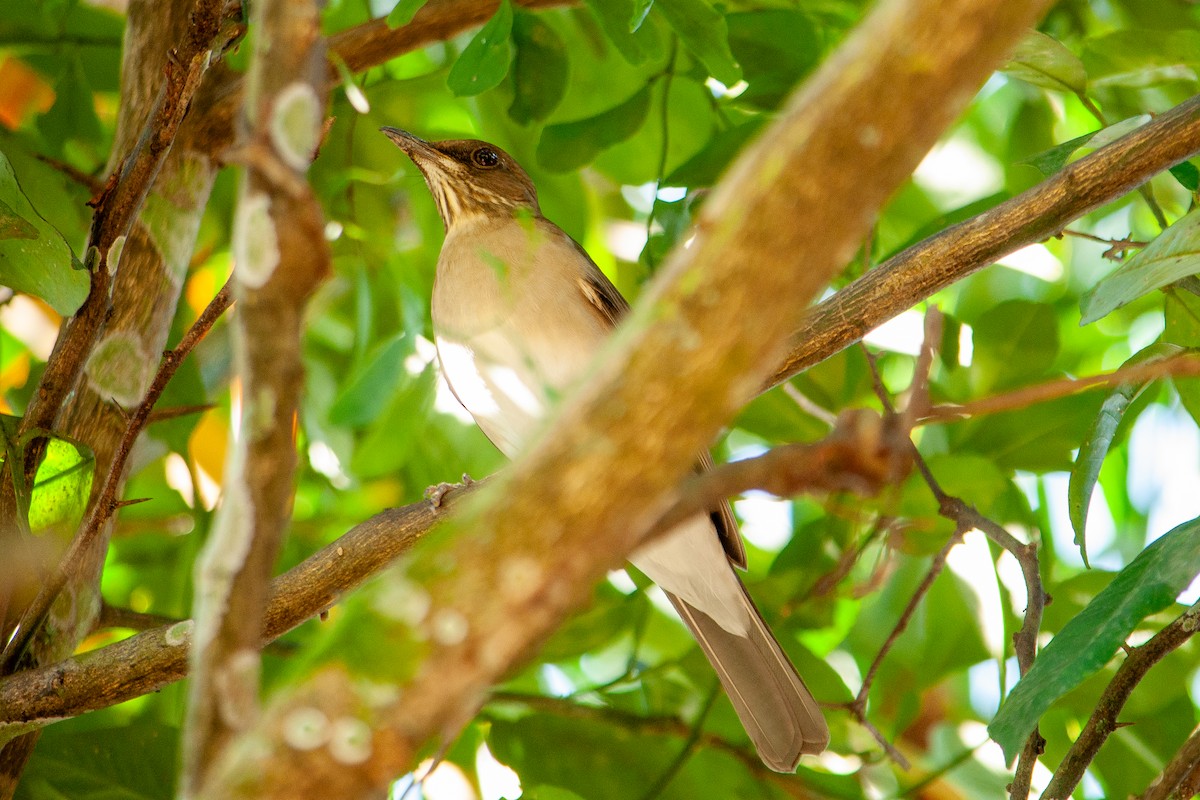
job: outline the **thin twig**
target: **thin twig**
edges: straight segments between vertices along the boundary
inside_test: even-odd
[[[25,651],[34,633],[40,626],[49,608],[72,574],[78,570],[81,561],[113,512],[119,507],[117,492],[121,484],[126,462],[138,437],[148,422],[152,409],[180,364],[228,307],[231,302],[230,284],[228,281],[204,310],[174,349],[165,353],[158,370],[142,402],[129,418],[124,433],[115,453],[103,487],[93,503],[87,516],[52,574],[47,578],[35,599],[25,610],[19,622],[19,629],[3,652],[3,662],[0,673],[12,670]]]
[[[677,500],[655,527],[656,532],[667,530],[701,510],[712,508],[725,499],[753,489],[766,491],[782,498],[808,492],[852,491],[862,495],[872,494],[904,477],[907,463],[902,445],[903,437],[896,428],[869,411],[844,412],[830,436],[816,443],[781,445],[760,456],[725,464],[691,478],[681,486]]]
[[[953,421],[1019,409],[1097,388],[1111,387],[1123,384],[1145,382],[1168,376],[1189,377],[1200,376],[1200,357],[1193,353],[1186,353],[1159,361],[1127,365],[1109,373],[1079,378],[1064,378],[1030,386],[969,403],[934,406],[918,420],[919,424]]]
[[[1108,736],[1119,727],[1118,716],[1130,695],[1151,668],[1160,660],[1186,643],[1200,628],[1200,605],[1192,607],[1162,629],[1143,645],[1133,648],[1106,688],[1083,730],[1059,765],[1046,789],[1041,796],[1041,800],[1063,800],[1071,795]]]
[[[1181,746],[1160,774],[1147,788],[1138,800],[1170,800],[1174,798],[1193,797],[1196,777],[1200,771],[1200,727],[1197,727]]]
[[[85,172],[64,161],[37,152],[36,158],[64,175],[74,182],[88,189],[92,195],[98,195],[104,188],[104,182],[93,175]]]
[[[152,424],[195,414],[203,413],[217,407],[212,403],[199,404],[180,406],[153,410],[147,420],[147,424]]]

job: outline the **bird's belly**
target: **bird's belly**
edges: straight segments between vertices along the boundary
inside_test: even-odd
[[[530,353],[521,353],[512,343],[512,339],[499,331],[491,331],[460,342],[437,336],[437,347],[443,373],[453,392],[491,441],[511,458],[533,434],[564,387],[570,383],[571,376],[561,375],[561,363],[544,364]]]

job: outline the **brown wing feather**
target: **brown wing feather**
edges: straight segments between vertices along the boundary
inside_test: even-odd
[[[741,537],[738,525],[732,511],[730,504],[727,500],[722,501],[719,508],[711,511],[711,516],[727,556],[732,563],[743,570],[747,568],[747,559],[744,542]],[[713,469],[713,461],[711,455],[705,450],[698,459],[697,472],[704,472]]]

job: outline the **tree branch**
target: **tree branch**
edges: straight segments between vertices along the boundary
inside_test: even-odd
[[[351,71],[357,72],[380,65],[393,58],[436,42],[445,41],[470,28],[483,24],[493,15],[499,6],[499,0],[428,0],[408,24],[393,28],[389,27],[385,17],[377,18],[330,36],[328,46],[330,53],[341,59]],[[547,8],[574,5],[578,0],[516,0],[516,6],[528,9]],[[331,80],[337,74],[331,69]]]
[[[170,623],[77,657],[0,680],[0,740],[5,728],[21,724],[40,725],[117,704],[163,688],[187,675],[192,620]],[[463,500],[493,480],[486,479],[442,493],[436,504],[424,501],[376,514],[271,582],[261,635],[264,645],[330,608],[335,602],[408,551],[442,519],[460,509]],[[671,520],[686,518],[708,509],[726,493],[757,488],[783,492],[777,473],[798,478],[787,481],[788,491],[825,490],[831,487],[865,488],[878,478],[877,457],[863,459],[861,454],[843,459],[850,444],[842,434],[833,434],[827,442],[808,446],[790,445],[755,458],[723,465],[689,479],[675,504],[655,526],[656,536],[670,529]],[[833,474],[806,476],[808,470],[833,470]],[[756,485],[755,477],[766,477],[766,485]]]
[[[186,333],[177,346],[164,354],[157,372],[145,397],[128,420],[121,440],[105,478],[103,487],[89,506],[88,513],[68,548],[52,572],[44,581],[38,594],[26,608],[18,624],[19,630],[4,649],[0,675],[16,668],[33,636],[37,633],[51,605],[71,577],[81,577],[81,561],[91,550],[97,538],[118,506],[117,494],[123,481],[125,463],[138,437],[148,423],[152,410],[181,363],[233,301],[228,282],[217,294]]]
[[[852,345],[869,331],[953,283],[972,274],[1020,248],[1058,235],[1069,222],[1118,198],[1171,167],[1200,151],[1200,94],[1171,109],[1118,140],[1070,164],[1045,181],[986,212],[954,226],[899,253],[805,313],[796,328],[792,349],[768,382],[773,386]]]
[[[1197,727],[1181,746],[1169,763],[1141,796],[1138,800],[1170,800],[1174,798],[1183,798],[1194,797],[1196,792],[1200,787],[1200,727]]]
[[[263,614],[272,570],[291,515],[296,465],[295,420],[303,391],[302,336],[306,301],[331,269],[321,207],[304,177],[320,142],[327,103],[324,38],[320,35],[319,0],[260,0],[253,4],[254,47],[245,99],[246,141],[243,150],[257,156],[243,174],[234,223],[235,283],[239,304],[233,332],[235,363],[243,389],[240,434],[232,444],[224,481],[222,502],[196,567],[194,646],[191,650],[192,673],[183,736],[182,796],[224,798],[219,762],[237,736],[251,728],[258,719]]]

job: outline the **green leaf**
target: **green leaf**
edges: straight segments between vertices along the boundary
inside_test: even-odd
[[[1176,29],[1144,30],[1121,30],[1086,40],[1083,50],[1083,59],[1091,85],[1095,87],[1114,86],[1144,88],[1179,81],[1194,83],[1197,79],[1197,70],[1200,66],[1200,31],[1192,29]]]
[[[649,108],[650,88],[645,86],[632,97],[615,107],[589,118],[547,126],[543,131],[537,149],[537,160],[547,170],[563,172],[578,168],[592,161],[602,150],[625,140],[639,130],[646,117]]]
[[[1169,171],[1184,188],[1191,192],[1195,192],[1200,191],[1200,170],[1191,161],[1185,161],[1170,168]]]
[[[644,796],[677,757],[682,738],[639,732],[627,726],[553,714],[532,714],[516,720],[495,720],[487,743],[497,759],[515,769],[525,785],[565,789],[589,800],[626,800]],[[761,785],[732,759],[701,747],[656,797],[666,800],[703,797],[761,797]]]
[[[657,0],[655,5],[691,52],[708,70],[712,76],[727,86],[734,84],[741,78],[741,70],[730,49],[728,30],[724,16],[703,0]]]
[[[972,323],[974,330],[974,351],[972,361],[972,369],[983,389],[1007,388],[1027,383],[1046,372],[1053,364],[1059,352],[1058,324],[1054,309],[1050,305],[1022,300],[1013,300],[998,304]]]
[[[1097,130],[1055,146],[1049,149],[1020,160],[1016,163],[1032,166],[1039,170],[1044,176],[1049,177],[1060,171],[1074,153],[1085,146],[1094,137],[1101,131]]]
[[[822,54],[821,40],[812,19],[802,11],[787,9],[768,9],[731,14],[727,17],[729,45],[749,86],[738,97],[738,103],[748,103],[764,109],[776,109],[801,79],[813,69]]]
[[[1039,87],[1082,95],[1087,90],[1087,74],[1082,61],[1058,41],[1038,31],[1034,31],[1019,43],[1009,61],[1002,69],[1005,73]]]
[[[159,724],[140,721],[131,725],[96,729],[85,728],[78,719],[46,728],[16,791],[16,800],[45,800],[51,798],[100,798],[107,800],[160,800],[174,796],[175,771],[178,755],[178,730]]]
[[[447,85],[456,96],[473,96],[498,86],[507,74],[512,55],[510,36],[513,24],[513,12],[509,0],[503,0],[495,14],[479,31],[458,57],[447,78]]]
[[[29,526],[31,531],[36,532],[62,522],[79,522],[87,505],[94,473],[94,456],[86,446],[53,436],[48,442],[45,455],[38,469],[30,499]]]
[[[629,22],[629,31],[634,32],[639,30],[647,17],[654,4],[654,0],[634,0],[633,7],[633,12]]]
[[[378,345],[363,367],[355,372],[349,379],[343,392],[338,396],[330,410],[330,421],[338,425],[359,427],[371,422],[376,418],[394,394],[397,376],[406,376],[404,360],[412,351],[412,341],[402,332]]]
[[[513,98],[508,110],[509,117],[523,126],[547,118],[562,100],[566,88],[569,63],[565,44],[557,32],[537,15],[518,11],[515,17],[512,31],[516,52],[512,68]]]
[[[101,139],[101,127],[95,108],[95,100],[88,77],[79,59],[74,59],[55,84],[56,101],[49,110],[38,118],[37,125],[40,132],[60,150],[63,143],[72,140],[81,141],[93,145]]]
[[[1092,494],[1105,458],[1111,447],[1125,413],[1135,398],[1150,381],[1122,383],[1111,390],[1103,403],[1079,449],[1078,455],[1071,471],[1068,489],[1068,506],[1075,539],[1085,566],[1089,566],[1085,538],[1086,518]],[[1183,348],[1176,345],[1157,343],[1139,352],[1125,362],[1122,366],[1162,361],[1183,352]]]
[[[411,22],[416,13],[426,4],[427,0],[399,0],[386,17],[386,23],[389,28],[395,28],[406,25]]]
[[[1029,672],[1017,684],[989,726],[989,733],[1002,747],[1007,759],[1011,762],[1038,721],[1054,702],[1104,666],[1140,622],[1149,615],[1169,607],[1200,571],[1200,518],[1182,524],[1151,544],[1054,637],[1038,656]]]
[[[712,186],[750,139],[761,129],[763,120],[757,117],[746,123],[718,132],[704,147],[700,152],[693,156],[669,174],[664,181],[664,185],[673,186],[703,187]]]
[[[416,440],[427,433],[426,427],[436,392],[436,368],[431,364],[425,371],[392,393],[386,411],[377,419],[351,460],[351,470],[362,477],[378,477],[393,474],[408,462]]]
[[[586,0],[587,5],[599,22],[601,27],[611,43],[628,63],[635,65],[641,64],[660,53],[661,47],[650,26],[636,25],[631,24],[637,17],[639,7],[634,0]]]
[[[0,284],[42,298],[64,317],[73,314],[85,300],[90,289],[90,281],[87,272],[77,268],[72,254],[61,234],[37,213],[21,189],[8,159],[0,152]]]
[[[1091,149],[1099,149],[1131,133],[1150,119],[1149,115],[1142,114],[1129,117],[1016,162],[1033,166],[1048,177],[1058,172],[1077,151],[1089,145]]]
[[[1142,250],[1100,281],[1081,297],[1081,325],[1089,324],[1150,292],[1194,274],[1200,273],[1200,211],[1193,211],[1177,221]]]
[[[1165,324],[1162,340],[1187,348],[1200,348],[1200,298],[1188,292],[1178,291],[1170,291],[1167,296],[1164,310]],[[1175,376],[1172,380],[1182,404],[1195,421],[1200,425],[1200,378],[1190,378]]]

